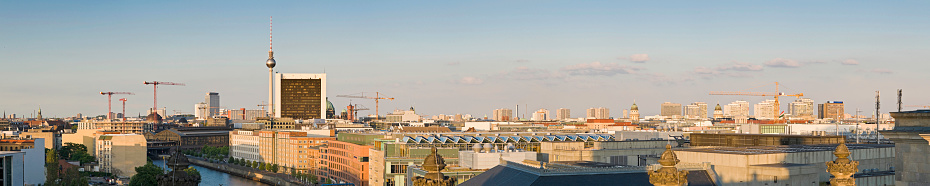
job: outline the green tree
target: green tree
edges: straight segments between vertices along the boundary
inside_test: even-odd
[[[234,164],[234,163],[236,159],[232,157],[229,157],[227,161],[232,164]]]
[[[149,162],[143,166],[137,167],[135,169],[136,173],[137,174],[131,177],[129,185],[134,186],[140,186],[157,185],[157,176],[162,175],[164,170],[160,167],[156,166],[150,162]]]
[[[65,143],[64,146],[61,147],[59,151],[61,151],[59,153],[62,159],[71,160],[72,160],[72,156],[76,153],[83,153],[87,154],[87,147],[82,144],[69,143]]]
[[[267,164],[263,162],[259,165],[258,169],[261,170],[265,170],[266,165]]]
[[[46,181],[45,185],[56,185],[60,175],[59,170],[58,158],[56,157],[58,156],[57,151],[48,149],[46,149],[46,165],[45,163],[46,171]]]
[[[278,172],[279,168],[279,165],[277,164],[273,164],[271,167],[271,171],[274,172]]]
[[[297,173],[296,169],[292,168],[290,170],[290,175],[296,175]]]
[[[189,167],[186,169],[183,170],[189,175],[193,175],[191,176],[197,175],[195,176],[200,177],[200,173],[199,172],[196,168],[192,167]]]
[[[319,182],[318,181],[317,177],[313,174],[308,173],[309,178],[311,182],[311,183],[315,184]]]
[[[252,167],[254,168],[258,168],[259,166],[259,162],[255,161],[257,162],[252,162]]]
[[[58,185],[67,186],[75,186],[88,185],[89,181],[87,177],[81,176],[77,168],[71,168],[63,171],[65,171],[65,172],[60,181]]]

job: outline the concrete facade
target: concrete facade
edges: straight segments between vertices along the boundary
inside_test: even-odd
[[[785,184],[794,185],[815,185],[829,181],[831,175],[826,170],[825,162],[834,160],[833,151],[837,145],[829,145],[764,146],[752,147],[725,147],[680,149],[675,152],[682,163],[710,163],[717,175],[717,179],[720,185],[732,185],[743,186],[773,184],[781,185]],[[851,154],[849,158],[860,162],[859,169],[861,173],[874,170],[889,171],[895,159],[895,147],[888,145],[860,144],[848,144]],[[866,178],[872,181],[881,180],[880,178]],[[889,181],[883,184],[893,184]]]
[[[895,129],[879,131],[882,135],[895,142],[895,152],[898,158],[894,161],[895,173],[895,181],[894,185],[901,186],[930,185],[930,158],[927,157],[930,152],[930,110],[916,110],[918,111],[898,112],[892,112],[891,115],[896,121]]]
[[[24,152],[10,151],[0,151],[0,174],[0,178],[2,178],[2,182],[0,184],[7,185],[25,185],[24,178]]]
[[[489,169],[500,164],[501,159],[514,162],[521,162],[524,160],[531,160],[536,161],[537,157],[537,153],[532,151],[511,150],[509,151],[496,151],[492,150],[491,152],[481,151],[459,151],[459,165],[471,169]]]
[[[541,142],[540,146],[539,161],[546,162],[569,161],[588,161],[619,165],[643,166],[654,163],[655,159],[649,160],[642,157],[657,156],[663,152],[668,141],[653,140],[649,141],[604,141],[592,142],[589,147],[585,142]]]
[[[136,174],[135,167],[143,166],[146,162],[147,144],[146,140],[143,135],[135,134],[104,134],[96,138],[95,155],[100,166],[102,172],[106,172],[111,173],[119,177],[130,177]]]

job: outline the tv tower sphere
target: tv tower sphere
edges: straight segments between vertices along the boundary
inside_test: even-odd
[[[266,66],[269,68],[274,68],[276,64],[276,62],[273,58],[269,58],[266,62]]]

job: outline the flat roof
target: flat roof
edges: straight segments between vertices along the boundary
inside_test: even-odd
[[[676,149],[676,151],[701,152],[711,153],[730,154],[748,155],[765,154],[790,153],[807,152],[830,151],[834,151],[838,144],[819,144],[817,145],[798,145],[776,146],[759,146],[737,147],[718,147],[696,148]],[[894,147],[894,145],[882,144],[846,144],[848,149],[852,150],[861,149],[884,148],[889,148]]]

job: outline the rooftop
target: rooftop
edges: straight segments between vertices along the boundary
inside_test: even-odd
[[[711,153],[732,154],[747,155],[766,154],[789,153],[809,152],[828,151],[834,151],[838,144],[822,144],[818,145],[799,145],[777,146],[759,146],[737,147],[717,147],[695,148],[676,149],[676,151],[685,152],[704,152]],[[847,144],[848,150],[880,148],[889,148],[894,147],[894,145],[886,144]]]

